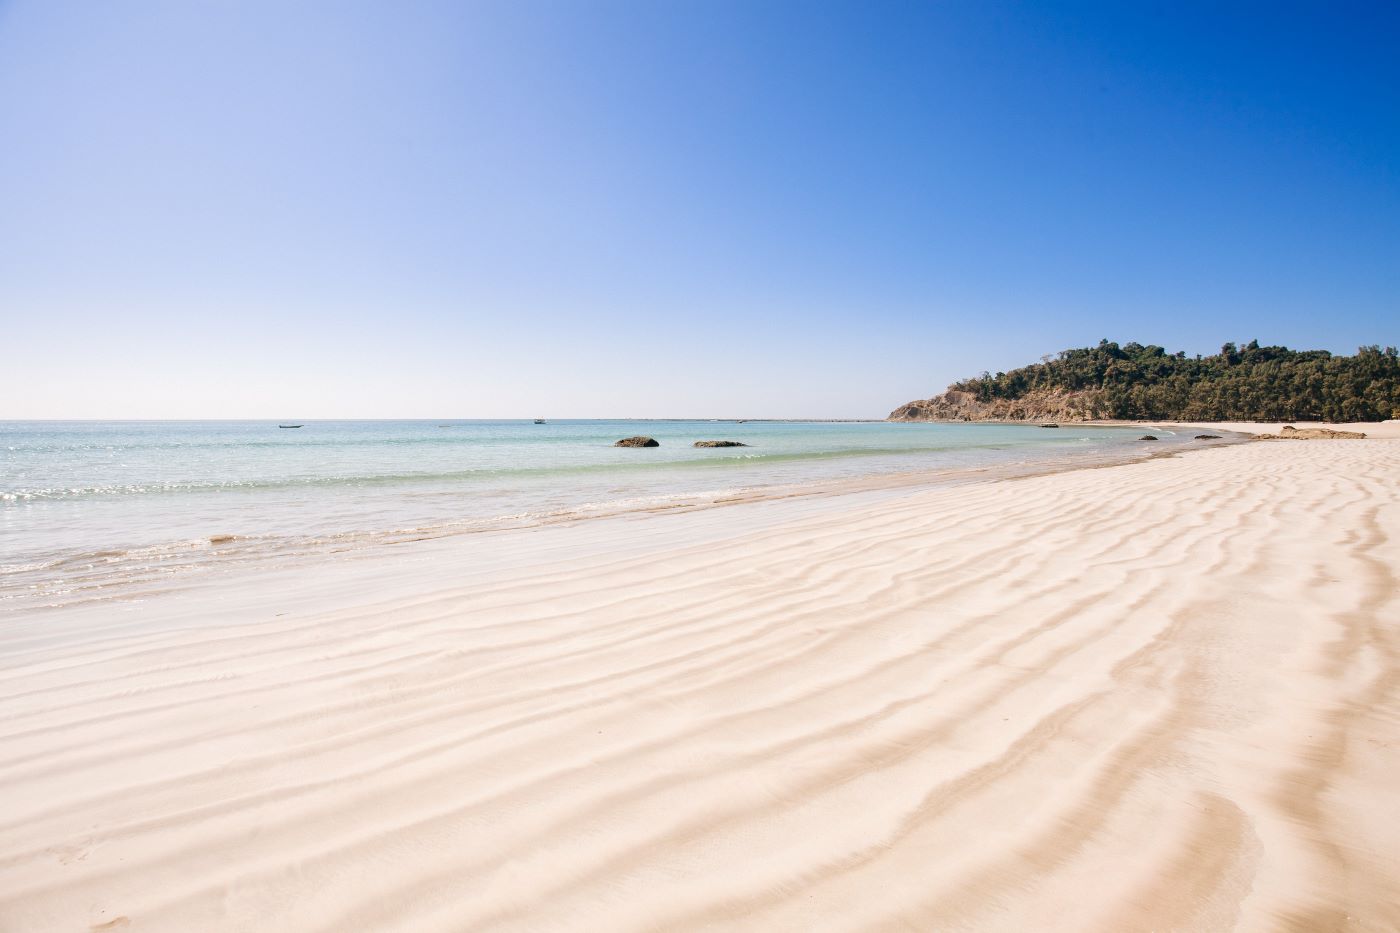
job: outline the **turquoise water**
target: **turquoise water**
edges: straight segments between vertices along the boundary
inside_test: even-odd
[[[280,429],[275,422],[0,422],[0,606],[16,608],[120,591],[219,565],[336,551],[423,536],[707,501],[726,496],[892,474],[1085,459],[1143,451],[1140,428],[865,423],[560,421],[537,426],[529,421],[430,421],[310,422],[298,429]],[[614,449],[613,440],[635,434],[655,436],[660,448]],[[733,439],[750,447],[694,449],[699,439]]]

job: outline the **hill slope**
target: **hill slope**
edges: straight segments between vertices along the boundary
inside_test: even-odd
[[[1394,347],[1362,346],[1354,356],[1336,356],[1325,350],[1294,351],[1284,347],[1261,347],[1256,340],[1242,347],[1227,342],[1218,355],[1189,358],[1182,352],[1168,354],[1162,347],[1130,343],[1120,346],[1105,340],[1095,347],[1066,350],[1042,362],[1003,373],[987,374],[952,384],[943,395],[907,403],[889,414],[892,421],[959,420],[1034,420],[1139,419],[1273,421],[1295,420],[1376,421],[1400,417],[1400,360]]]

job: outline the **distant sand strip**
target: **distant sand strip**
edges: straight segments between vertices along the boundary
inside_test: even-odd
[[[1100,469],[792,504],[770,503],[407,544],[392,559],[144,603],[45,613],[0,631],[0,930],[821,930],[1398,930],[1400,913],[1400,441],[1232,445]]]

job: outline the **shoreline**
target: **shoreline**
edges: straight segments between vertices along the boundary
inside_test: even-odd
[[[46,588],[40,595],[0,595],[0,620],[25,612],[45,612],[86,603],[158,598],[162,592],[222,583],[223,576],[288,569],[311,570],[328,560],[372,558],[388,547],[466,536],[502,534],[527,529],[648,515],[679,514],[749,504],[810,498],[825,499],[1008,479],[1109,466],[1173,455],[1183,451],[1175,446],[1169,449],[1135,448],[1131,451],[1101,451],[1090,454],[1064,453],[1019,462],[938,469],[916,469],[859,476],[679,493],[566,508],[546,513],[514,514],[460,520],[419,527],[353,530],[330,536],[295,539],[257,534],[217,534],[204,538],[172,541],[162,547],[151,565],[132,569],[138,575],[127,577],[108,576],[74,582],[68,589]],[[1242,442],[1247,435],[1232,431],[1219,439],[1190,443],[1193,450]],[[101,555],[104,563],[129,553],[139,555],[150,548],[105,549]],[[1141,427],[1137,425],[1102,423],[1087,426]]]
[[[1389,929],[1400,894],[1400,840],[1390,831],[1400,759],[1400,489],[1400,443],[1373,441],[1225,444],[1109,465],[991,481],[746,503],[744,508],[615,518],[419,542],[377,555],[134,603],[92,604],[7,621],[0,633],[0,787],[11,813],[0,826],[0,916],[28,931],[95,928],[452,930],[465,928],[772,929],[885,927],[1072,930]]]
[[[1400,439],[1400,420],[1360,422],[1293,421],[1261,422],[1235,421],[1224,422],[1157,420],[1131,420],[1094,419],[1090,420],[1056,422],[1058,426],[1146,427],[1159,426],[1184,429],[1219,430],[1250,436],[1265,433],[1275,433],[1288,424],[1302,429],[1315,428],[1365,433],[1371,439]],[[1010,420],[984,419],[972,421],[930,419],[926,420],[893,420],[888,423],[897,424],[1017,425],[1034,426],[1042,422],[1032,420]]]

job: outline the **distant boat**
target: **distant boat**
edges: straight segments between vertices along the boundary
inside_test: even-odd
[[[300,428],[304,426],[301,424],[279,424],[278,427],[284,429],[289,429]]]
[[[546,420],[542,418],[534,418],[534,424],[547,424]]]

